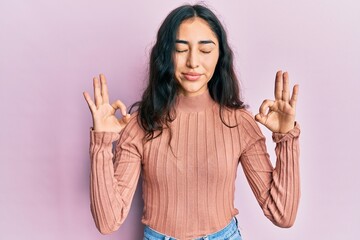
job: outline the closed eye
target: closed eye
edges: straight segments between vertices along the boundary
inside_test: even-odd
[[[182,53],[187,51],[187,49],[183,50],[180,50],[176,49],[176,52]]]
[[[208,54],[212,52],[210,51],[202,51],[204,50],[200,51],[205,54]]]

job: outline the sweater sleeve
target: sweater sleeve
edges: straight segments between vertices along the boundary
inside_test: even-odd
[[[133,118],[120,133],[90,131],[90,156],[91,160],[90,185],[90,194],[91,212],[98,230],[103,234],[107,234],[117,230],[125,220],[128,214],[137,185],[141,170],[141,163],[142,149],[141,134],[137,125],[136,118]],[[118,139],[113,155],[112,143]]]
[[[242,117],[243,143],[244,148],[240,159],[245,175],[256,198],[266,217],[273,222],[277,226],[286,228],[290,227],[294,224],[299,203],[300,195],[299,162],[299,139],[300,129],[299,124],[296,123],[294,128],[285,134],[273,133],[273,140],[276,144],[275,152],[276,154],[276,160],[275,169],[271,164],[265,143],[265,138],[253,117],[246,111]]]

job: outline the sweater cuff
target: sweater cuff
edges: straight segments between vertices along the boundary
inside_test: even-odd
[[[300,134],[300,126],[297,121],[296,123],[295,121],[295,125],[293,129],[286,133],[273,133],[272,136],[273,141],[276,143],[287,141],[294,138],[298,137]]]
[[[92,127],[90,127],[90,139],[92,143],[108,145],[111,145],[112,143],[120,138],[120,134],[119,133],[111,132],[100,132],[94,131]]]

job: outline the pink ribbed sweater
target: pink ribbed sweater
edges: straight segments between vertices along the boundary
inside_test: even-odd
[[[273,139],[276,143],[276,153],[277,159],[275,168],[271,165],[265,144],[265,139],[254,119],[247,110],[224,110],[224,120],[231,125],[239,124],[235,128],[229,128],[223,124],[219,116],[219,105],[212,100],[208,91],[196,97],[179,96],[176,106],[176,118],[171,124],[172,137],[170,138],[169,129],[165,129],[162,135],[144,144],[142,140],[144,133],[137,121],[135,113],[125,128],[119,133],[91,131],[90,151],[91,161],[91,210],[97,227],[103,234],[117,230],[127,217],[138,181],[141,173],[144,205],[142,222],[157,231],[181,239],[191,239],[215,232],[225,227],[238,212],[234,205],[235,182],[238,164],[240,163],[257,200],[265,215],[275,224],[282,227],[290,227],[295,219],[300,196],[299,177],[299,143],[298,138],[300,131],[298,124],[287,134],[273,134]],[[117,140],[115,150],[113,156],[112,143]]]

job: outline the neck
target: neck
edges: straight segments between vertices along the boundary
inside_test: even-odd
[[[198,112],[203,111],[211,107],[215,104],[215,101],[212,99],[208,89],[206,91],[198,95],[194,96],[187,96],[180,94],[177,97],[177,102],[176,107],[177,111],[184,112]]]

